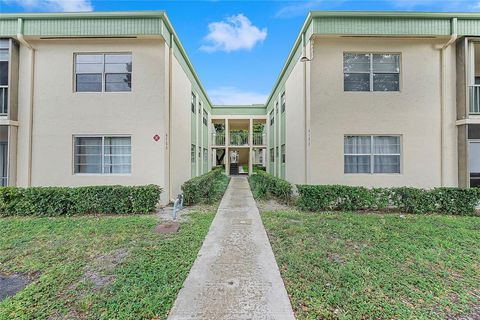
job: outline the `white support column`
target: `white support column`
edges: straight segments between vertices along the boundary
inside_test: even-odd
[[[225,118],[225,157],[224,155],[225,163],[225,172],[227,176],[230,175],[230,168],[229,147],[230,142],[229,125],[229,119],[227,118]]]
[[[253,171],[253,120],[251,117],[249,120],[249,165],[248,169],[249,171],[249,175],[252,175]]]

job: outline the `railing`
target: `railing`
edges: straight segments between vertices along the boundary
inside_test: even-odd
[[[7,115],[8,111],[8,87],[0,87],[0,115]]]
[[[236,133],[231,133],[230,136],[230,145],[239,146],[243,146],[248,145],[248,134],[238,133],[238,132]]]
[[[213,145],[220,146],[225,146],[225,133],[213,133],[212,142],[213,140]]]
[[[470,103],[469,112],[471,114],[480,114],[480,85],[473,85],[469,87],[469,99]]]
[[[253,133],[253,145],[258,146],[262,145],[266,145],[266,134],[264,133]]]

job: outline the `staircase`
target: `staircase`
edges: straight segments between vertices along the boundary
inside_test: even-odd
[[[238,175],[239,173],[238,163],[231,163],[230,166],[230,175]]]

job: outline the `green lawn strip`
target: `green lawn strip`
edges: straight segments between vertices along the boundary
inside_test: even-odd
[[[263,219],[280,269],[298,319],[410,319],[443,319],[448,315],[468,315],[474,306],[479,307],[480,285],[480,219],[476,217],[465,217],[430,215],[408,215],[404,218],[392,214],[312,213],[293,211],[275,211],[262,214]]]
[[[180,232],[176,234],[168,235],[157,234],[152,231],[158,220],[157,216],[149,215],[123,216],[91,216],[46,218],[8,218],[0,219],[0,229],[2,233],[0,240],[0,272],[8,274],[17,273],[29,275],[34,281],[15,296],[0,302],[0,319],[39,319],[58,318],[119,319],[140,319],[165,318],[194,261],[213,218],[213,212],[190,212],[187,222],[182,222]],[[107,268],[109,263],[114,263],[112,268]],[[95,277],[90,277],[93,270]]]

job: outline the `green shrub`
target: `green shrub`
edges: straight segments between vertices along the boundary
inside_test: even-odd
[[[379,210],[387,208],[389,204],[387,190],[379,188],[371,189],[363,187],[354,187],[339,185],[297,185],[300,196],[297,203],[299,207],[305,210],[363,210],[372,209]]]
[[[447,188],[437,188],[433,190],[437,204],[437,208],[438,212],[446,214],[459,215],[470,215],[475,212],[476,207],[479,203],[480,195],[480,189],[474,188],[467,189],[463,188]]]
[[[419,214],[423,214],[435,212],[437,208],[436,201],[435,197],[432,191],[423,189],[407,187],[400,188],[394,188],[390,189],[391,193],[391,199],[393,207],[403,212]]]
[[[475,214],[476,207],[480,202],[480,191],[476,189],[448,188],[439,188],[428,190],[424,189],[403,187],[401,188],[375,188],[371,189],[363,187],[359,187],[335,185],[298,185],[299,197],[297,204],[303,210],[315,211],[334,210],[382,210],[389,209],[396,210],[407,213],[422,214],[433,213],[439,213],[455,215],[470,215]]]
[[[125,214],[148,213],[154,211],[160,197],[161,188],[154,185],[146,186],[107,186],[69,187],[32,187],[28,188],[6,187],[0,187],[0,216],[24,215],[47,216],[55,216],[85,214]]]
[[[259,170],[253,175],[249,177],[249,181],[253,194],[256,198],[265,199],[269,199],[273,197],[282,202],[287,203],[291,202],[293,198],[293,192],[292,185],[288,182],[282,179],[273,176],[261,170]]]
[[[229,179],[223,172],[223,168],[216,168],[207,173],[189,180],[184,183],[181,188],[183,192],[185,205],[191,205],[201,203],[211,204],[221,199],[228,184]]]

